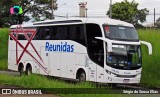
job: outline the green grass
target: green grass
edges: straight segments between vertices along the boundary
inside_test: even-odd
[[[82,83],[72,84],[74,83],[68,83],[60,80],[50,79],[43,76],[38,75],[22,76],[21,77],[15,76],[4,75],[0,74],[0,84],[5,84],[18,86],[26,88],[77,88],[75,89],[82,88],[94,88],[99,89],[97,88],[96,87],[96,86],[88,82]],[[95,97],[107,97],[105,96],[110,97],[128,97],[128,95],[112,94],[95,94],[97,95],[89,94],[57,94],[64,97],[92,97],[90,96]],[[112,89],[107,88],[103,88],[106,92]],[[51,94],[53,92],[54,94],[54,91],[50,90]],[[87,89],[84,91],[87,92]]]
[[[154,29],[150,30],[149,29],[145,30],[138,30],[139,34],[139,36],[140,40],[144,40],[150,42],[152,45],[153,49],[153,53],[152,55],[148,55],[148,50],[146,46],[142,45],[142,54],[143,60],[141,61],[143,61],[142,65],[143,63],[142,74],[142,78],[141,83],[144,85],[153,87],[158,86],[160,86],[160,30],[152,30]]]
[[[7,64],[6,66],[8,60],[6,59],[0,59],[0,70],[7,70],[8,66],[7,68]]]
[[[7,28],[0,28],[0,69],[3,70],[7,70],[7,63],[8,49],[8,33],[9,29]]]
[[[5,28],[0,28],[0,59],[7,59],[8,51],[8,33],[9,29]]]

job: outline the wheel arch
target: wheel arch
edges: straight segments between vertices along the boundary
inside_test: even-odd
[[[26,66],[25,72],[27,69],[27,68],[31,67],[32,71],[33,69],[31,63],[27,63]]]
[[[79,68],[76,73],[76,79],[78,75],[82,70],[86,75],[86,72],[84,68]]]

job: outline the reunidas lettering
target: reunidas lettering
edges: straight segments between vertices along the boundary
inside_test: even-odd
[[[48,42],[46,42],[45,51],[51,51],[52,52],[56,51],[61,52],[74,52],[74,45],[70,45],[66,43],[68,42],[63,43],[62,41],[60,44],[51,44]]]

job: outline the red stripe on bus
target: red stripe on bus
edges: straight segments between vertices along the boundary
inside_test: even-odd
[[[36,64],[37,62],[39,66],[43,69],[45,73],[49,75],[49,73],[48,73],[46,68],[31,54],[27,49],[29,45],[30,44],[40,59],[44,65],[45,65],[43,61],[41,56],[40,56],[38,52],[34,46],[31,41],[34,37],[36,34],[36,30],[29,30],[31,29],[24,30],[21,26],[17,26],[16,30],[10,30],[10,34],[9,34],[12,39],[16,42],[16,63],[18,64],[19,63],[21,59],[24,54],[24,52],[25,52],[31,56],[36,62]],[[18,33],[23,33],[25,37],[28,41],[28,42],[25,47],[18,41]],[[23,50],[19,58],[18,57],[18,44]],[[29,38],[27,34],[29,33],[30,33],[33,35]],[[16,36],[12,35],[16,33]]]

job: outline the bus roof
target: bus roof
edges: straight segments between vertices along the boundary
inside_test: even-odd
[[[22,27],[33,27],[42,26],[46,26],[61,25],[68,25],[77,24],[92,23],[102,25],[104,24],[109,25],[119,25],[124,26],[133,27],[133,25],[129,23],[123,21],[107,18],[71,18],[67,19],[63,19],[57,20],[59,19],[51,20],[47,20],[39,22],[31,23],[27,24],[23,24]],[[16,28],[17,26],[18,25],[14,25],[9,28]]]

